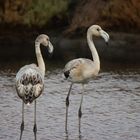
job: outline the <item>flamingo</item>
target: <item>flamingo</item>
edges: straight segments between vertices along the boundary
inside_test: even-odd
[[[65,66],[64,71],[64,75],[67,80],[71,82],[70,86],[66,99],[66,111],[65,128],[66,133],[67,131],[67,120],[68,116],[69,98],[73,83],[81,83],[83,88],[83,91],[81,97],[80,104],[78,112],[79,128],[79,132],[81,132],[80,129],[82,113],[81,109],[82,107],[83,98],[84,92],[84,84],[88,82],[91,78],[92,79],[98,75],[100,68],[100,62],[98,54],[93,41],[92,39],[93,35],[98,37],[100,36],[104,39],[107,44],[109,40],[109,35],[98,25],[93,25],[89,27],[87,31],[87,42],[89,46],[90,50],[92,54],[92,58],[93,60],[88,59],[84,58],[80,58],[69,61]]]
[[[21,139],[24,128],[24,104],[31,104],[34,100],[34,124],[33,131],[36,139],[37,126],[36,123],[36,99],[41,95],[44,88],[44,81],[45,69],[45,65],[41,52],[40,47],[41,43],[42,45],[47,47],[50,54],[53,52],[53,46],[50,41],[48,36],[44,34],[42,34],[38,36],[35,41],[35,51],[38,64],[38,66],[35,64],[26,65],[20,68],[16,75],[16,90],[18,95],[22,100],[22,120],[20,129],[21,129],[20,139]]]

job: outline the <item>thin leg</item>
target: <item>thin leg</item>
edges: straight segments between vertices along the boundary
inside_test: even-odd
[[[80,105],[78,113],[79,125],[79,133],[81,133],[81,123],[82,111],[81,111],[83,99],[84,91],[84,85],[82,85],[83,87],[83,91],[81,97]]]
[[[20,130],[21,128],[20,136],[20,140],[22,139],[22,136],[24,128],[24,102],[22,102],[22,120]]]
[[[34,125],[33,130],[35,138],[35,140],[36,140],[37,127],[36,122],[36,99],[34,102]]]
[[[69,98],[72,87],[73,83],[71,83],[68,93],[66,99],[66,115],[65,126],[65,130],[67,134],[67,124],[68,112],[69,102]]]

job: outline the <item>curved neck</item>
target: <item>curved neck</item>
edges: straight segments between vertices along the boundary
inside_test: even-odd
[[[93,42],[92,35],[92,34],[89,29],[87,32],[87,41],[92,54],[92,56],[94,63],[96,66],[97,67],[100,69],[100,62],[99,57],[97,51]]]
[[[41,52],[40,47],[40,43],[36,42],[35,43],[35,48],[36,56],[38,64],[38,66],[41,71],[44,77],[45,73],[45,65]]]

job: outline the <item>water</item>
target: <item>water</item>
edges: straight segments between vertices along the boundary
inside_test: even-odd
[[[86,91],[85,92],[82,109],[83,113],[81,128],[81,135],[79,135],[78,128],[78,110],[81,97],[79,93],[80,93],[82,88],[81,85],[74,85],[70,98],[70,102],[68,122],[68,135],[66,135],[64,129],[65,123],[65,100],[69,87],[70,83],[64,80],[62,74],[62,68],[53,68],[48,71],[45,77],[45,89],[42,96],[37,100],[37,128],[38,126],[37,139],[40,140],[140,140],[140,69],[136,68],[116,70],[117,68],[112,69],[113,67],[108,68],[107,65],[106,69],[102,70],[97,78],[85,86]],[[22,102],[18,97],[15,90],[14,84],[15,72],[9,68],[5,68],[0,71],[0,87],[1,91],[0,96],[0,140],[18,140],[20,135],[21,111]],[[22,140],[33,140],[34,138],[32,128],[33,130],[33,114],[34,108],[33,104],[25,107],[25,129]]]

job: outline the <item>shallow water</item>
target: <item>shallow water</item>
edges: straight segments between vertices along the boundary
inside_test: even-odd
[[[70,102],[68,124],[68,135],[65,134],[64,125],[65,127],[65,100],[68,90],[70,83],[64,80],[62,73],[62,69],[53,68],[49,71],[48,71],[45,77],[45,89],[42,96],[37,100],[37,128],[38,126],[37,139],[40,140],[140,140],[140,68],[122,69],[117,71],[116,69],[112,70],[107,69],[101,71],[98,77],[85,86],[85,92],[82,111],[83,113],[81,128],[81,133],[79,136],[78,127],[78,111],[80,100],[81,85],[74,85],[70,98]],[[0,96],[0,140],[18,140],[20,135],[21,111],[22,102],[18,97],[15,90],[14,84],[15,72],[8,68],[0,71],[0,87],[1,91]],[[34,108],[33,104],[25,107],[25,129],[22,140],[33,140],[34,138],[32,128],[33,130],[33,114]]]

